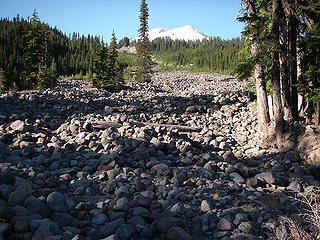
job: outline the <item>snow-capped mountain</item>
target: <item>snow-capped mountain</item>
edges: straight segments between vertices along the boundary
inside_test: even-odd
[[[189,40],[193,41],[198,40],[202,40],[208,38],[206,35],[200,32],[196,29],[189,25],[185,25],[185,26],[178,28],[177,28],[170,30],[163,28],[155,28],[148,31],[150,41],[151,41],[157,38],[164,38],[168,37],[174,40],[182,40],[189,41]],[[132,40],[136,40],[139,38],[136,38]]]

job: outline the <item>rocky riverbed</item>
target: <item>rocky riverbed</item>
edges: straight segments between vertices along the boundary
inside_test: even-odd
[[[151,83],[129,83],[122,92],[112,94],[92,87],[90,83],[79,80],[63,80],[55,88],[38,91],[8,92],[0,94],[0,239],[32,239],[36,240],[59,239],[67,240],[76,239],[106,239],[110,240],[143,239],[176,240],[199,239],[268,239],[268,229],[279,226],[276,221],[279,216],[290,216],[298,219],[302,204],[290,197],[296,192],[306,192],[320,185],[319,169],[305,164],[303,154],[292,151],[278,153],[258,147],[255,132],[257,126],[256,107],[252,95],[244,90],[245,84],[233,78],[206,74],[181,73],[158,73],[153,76]],[[94,128],[94,123],[102,121],[120,123],[117,127],[102,129]],[[174,125],[196,127],[202,131],[180,131],[166,125]],[[133,122],[155,123],[159,125],[138,125]]]

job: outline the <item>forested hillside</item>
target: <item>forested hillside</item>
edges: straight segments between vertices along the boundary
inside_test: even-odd
[[[64,75],[69,75],[81,73],[85,74],[92,70],[96,53],[102,43],[100,37],[86,36],[77,33],[67,36],[56,28],[53,28],[43,23],[39,23],[37,33],[40,40],[44,45],[40,47],[43,51],[44,58],[43,61],[45,66],[52,69],[57,76]],[[30,36],[34,37],[37,35],[33,31],[32,19],[28,20],[20,18],[19,15],[11,20],[5,19],[0,19],[0,71],[1,69],[0,83],[5,89],[12,88],[21,89],[28,88],[28,84],[24,74],[28,63],[27,56],[36,58],[34,50],[34,46],[27,45],[36,39],[30,40]]]
[[[194,71],[221,73],[229,74],[236,68],[238,61],[238,53],[244,46],[244,40],[237,38],[230,40],[223,40],[217,37],[201,41],[193,41],[173,40],[169,38],[159,38],[152,41],[151,44],[152,54],[159,60],[176,68],[174,69],[184,69]]]

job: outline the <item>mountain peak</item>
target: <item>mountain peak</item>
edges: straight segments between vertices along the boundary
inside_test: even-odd
[[[178,40],[193,41],[207,39],[208,37],[204,34],[199,32],[199,31],[192,26],[188,24],[179,28],[175,28],[171,30],[170,30],[163,28],[155,28],[148,31],[150,41],[151,41],[157,38],[164,38],[168,37],[172,39],[173,40]],[[139,38],[136,38],[132,40],[136,40]]]

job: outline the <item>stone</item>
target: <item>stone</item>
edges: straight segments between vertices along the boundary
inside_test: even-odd
[[[129,190],[127,186],[122,186],[120,187],[115,190],[115,194],[117,198],[128,197],[130,194]]]
[[[11,230],[12,226],[8,223],[2,222],[0,222],[0,235],[3,235]]]
[[[108,179],[111,180],[115,178],[116,176],[120,174],[120,170],[118,169],[112,169],[108,171],[107,170]]]
[[[170,168],[166,165],[167,164],[161,163],[159,164],[158,164],[152,167],[151,169],[151,173],[154,173],[160,176],[164,175],[163,174],[163,172],[164,172]]]
[[[120,226],[125,223],[125,220],[122,218],[118,218],[120,219],[117,219],[109,223],[105,223],[104,226],[99,229],[102,233],[103,233],[104,237],[110,236],[110,235],[115,233]]]
[[[116,205],[112,208],[119,211],[127,211],[128,209],[128,204],[129,202],[127,198],[125,197],[122,198],[118,200],[117,201]]]
[[[17,131],[24,132],[26,128],[26,126],[24,122],[20,120],[17,120],[15,121],[10,124],[10,128],[13,130]]]
[[[201,208],[201,211],[205,213],[211,211],[212,211],[213,207],[211,203],[212,202],[210,202],[207,200],[202,200],[200,210]]]
[[[72,226],[74,222],[74,221],[73,217],[66,213],[58,212],[53,212],[51,216],[51,220],[53,220],[53,221],[58,223],[61,227],[66,226]]]
[[[298,162],[300,159],[300,157],[298,153],[294,151],[288,151],[285,155],[285,160],[286,160],[293,163],[294,162]]]
[[[183,229],[180,227],[174,226],[170,228],[167,235],[169,239],[170,240],[192,240],[193,238]]]
[[[179,202],[175,204],[175,206],[174,204],[170,210],[170,212],[176,215],[182,215],[184,214],[186,210],[182,203]]]
[[[103,239],[104,240],[118,240],[120,239],[116,236],[118,235],[112,235],[108,237]]]
[[[167,233],[171,227],[176,226],[181,226],[182,222],[183,221],[179,218],[169,217],[163,217],[156,221],[156,228],[158,232],[163,233]]]
[[[38,231],[37,230],[40,226],[40,225],[46,221],[48,221],[47,217],[46,219],[32,219],[29,225],[31,233],[32,232]]]
[[[189,106],[186,108],[186,112],[189,113],[195,113],[199,111],[198,107],[196,106]]]
[[[92,219],[92,224],[95,225],[101,225],[105,223],[108,219],[107,215],[103,214],[105,213],[101,213],[99,214],[95,217]]]
[[[117,237],[121,240],[126,240],[131,238],[135,234],[135,230],[133,226],[134,225],[128,224],[122,224],[116,232]]]
[[[7,184],[13,186],[15,182],[15,177],[8,173],[4,172],[2,173],[0,173],[0,184]]]
[[[46,200],[48,206],[52,211],[65,212],[67,211],[66,202],[64,197],[61,193],[57,192],[53,192],[49,194]]]
[[[28,210],[32,211],[33,212],[38,214],[44,218],[49,217],[51,213],[51,212],[48,206],[38,199],[32,196],[30,196],[25,200],[24,204]]]
[[[253,227],[251,223],[249,222],[241,222],[238,227],[238,229],[242,232],[246,233],[250,233]]]
[[[111,114],[113,111],[112,107],[108,106],[105,106],[104,110],[106,114]]]
[[[7,153],[7,145],[5,144],[1,141],[0,142],[0,161],[2,157],[3,158]]]
[[[236,168],[242,176],[247,177],[249,176],[249,170],[248,168],[244,163],[240,162],[235,165],[234,166],[235,170]]]
[[[14,216],[14,212],[12,208],[4,205],[0,205],[0,219],[3,219],[7,221],[10,221],[13,216]]]
[[[161,150],[163,150],[165,145],[157,138],[153,137],[150,141],[150,143],[154,145],[156,148],[156,149]]]
[[[3,200],[8,200],[11,193],[13,192],[14,188],[10,185],[5,184],[1,184],[0,187],[0,198],[5,199]]]
[[[237,160],[237,159],[233,153],[232,151],[228,151],[224,154],[222,155],[224,156],[222,156],[226,162],[231,162]]]
[[[273,173],[274,172],[264,172],[257,174],[255,177],[255,178],[263,180],[267,183],[272,184],[276,184],[276,179]]]
[[[21,186],[22,187],[19,187],[9,195],[8,202],[9,205],[12,206],[23,205],[24,201],[31,195],[30,193],[25,187]]]
[[[227,219],[223,218],[218,222],[217,227],[217,229],[220,231],[228,231],[232,230],[232,226],[230,222]]]
[[[292,181],[287,188],[289,190],[296,192],[301,192],[302,188],[300,183],[297,181]]]
[[[22,233],[30,231],[29,230],[29,225],[32,219],[30,216],[15,216],[11,219],[11,223],[14,229],[14,231],[18,232],[22,232]]]
[[[133,200],[129,202],[129,207],[143,207],[147,209],[149,209],[152,202],[152,199],[148,198],[149,197],[144,197],[140,195],[136,196]]]
[[[62,232],[59,228],[58,224],[47,219],[40,225],[40,226],[33,236],[32,240],[42,240],[55,239],[56,236],[61,235],[62,233]],[[61,238],[56,238],[56,239],[60,239]]]
[[[30,211],[24,207],[20,206],[15,206],[14,208],[13,206],[13,211],[15,216],[26,216],[30,215]]]
[[[103,239],[103,233],[100,231],[96,229],[92,229],[87,233],[87,237],[91,238],[92,239]]]
[[[242,184],[246,182],[243,178],[244,177],[241,177],[238,173],[234,172],[229,175],[229,176],[232,181],[239,184]]]
[[[143,227],[147,226],[147,222],[145,221],[143,217],[139,216],[135,216],[131,218],[126,222],[136,227],[138,225]]]

